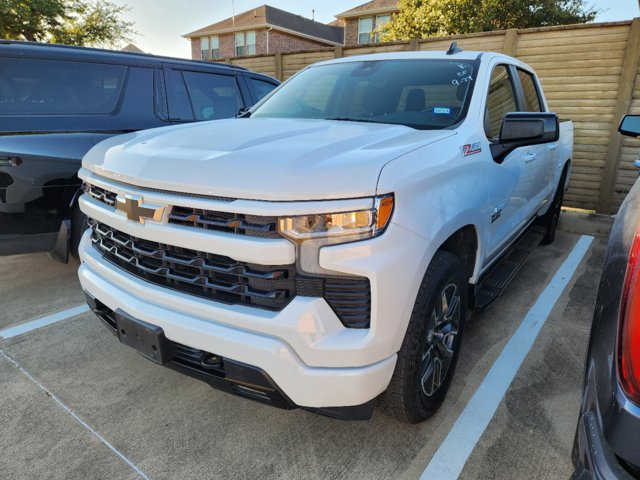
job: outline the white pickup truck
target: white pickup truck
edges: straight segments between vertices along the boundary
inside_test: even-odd
[[[389,53],[337,59],[305,68],[240,118],[169,127],[128,134],[101,142],[85,156],[80,174],[85,187],[79,204],[91,223],[81,242],[79,276],[90,306],[119,339],[152,360],[197,377],[227,391],[284,408],[300,407],[338,418],[370,419],[375,399],[383,393],[389,411],[412,424],[426,419],[440,406],[451,382],[468,313],[486,307],[502,290],[538,243],[552,243],[571,166],[573,127],[550,112],[533,69],[518,60],[498,53],[463,52],[453,46],[448,52]]]

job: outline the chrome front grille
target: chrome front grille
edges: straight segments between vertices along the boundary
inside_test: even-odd
[[[82,190],[94,199],[107,205],[115,208],[117,193],[96,186],[88,183],[82,183]]]
[[[239,304],[277,311],[285,307],[296,294],[296,265],[272,266],[255,265],[236,261],[228,257],[173,246],[137,238],[90,219],[91,239],[95,248],[109,261],[132,274],[155,284],[190,294],[229,304]]]
[[[175,206],[169,215],[169,223],[198,228],[225,232],[255,237],[268,238],[281,238],[277,230],[277,217],[272,217],[256,216],[225,212],[206,210]]]
[[[199,229],[217,231],[246,236],[264,238],[282,238],[277,229],[277,217],[249,215],[212,210],[208,210],[179,206],[172,206],[168,218],[168,224],[185,226]],[[94,199],[107,206],[115,208],[116,204],[116,193],[89,183],[83,183],[82,190]]]

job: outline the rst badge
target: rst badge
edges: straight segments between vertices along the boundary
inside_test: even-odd
[[[462,150],[463,156],[467,156],[479,153],[481,152],[481,144],[480,142],[476,142],[471,144],[466,144],[462,146]]]

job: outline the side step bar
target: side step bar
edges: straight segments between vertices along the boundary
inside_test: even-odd
[[[500,258],[491,269],[480,281],[475,290],[475,299],[474,308],[476,312],[480,312],[487,308],[504,290],[515,276],[534,250],[540,243],[544,237],[542,229],[534,226],[530,228],[522,236],[501,259]]]

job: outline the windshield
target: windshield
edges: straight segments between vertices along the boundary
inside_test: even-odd
[[[303,118],[398,124],[420,129],[440,129],[454,125],[464,119],[472,93],[478,61],[422,60],[408,60],[361,61],[314,66],[306,69],[286,83],[263,103],[258,106],[251,116],[261,118]]]

